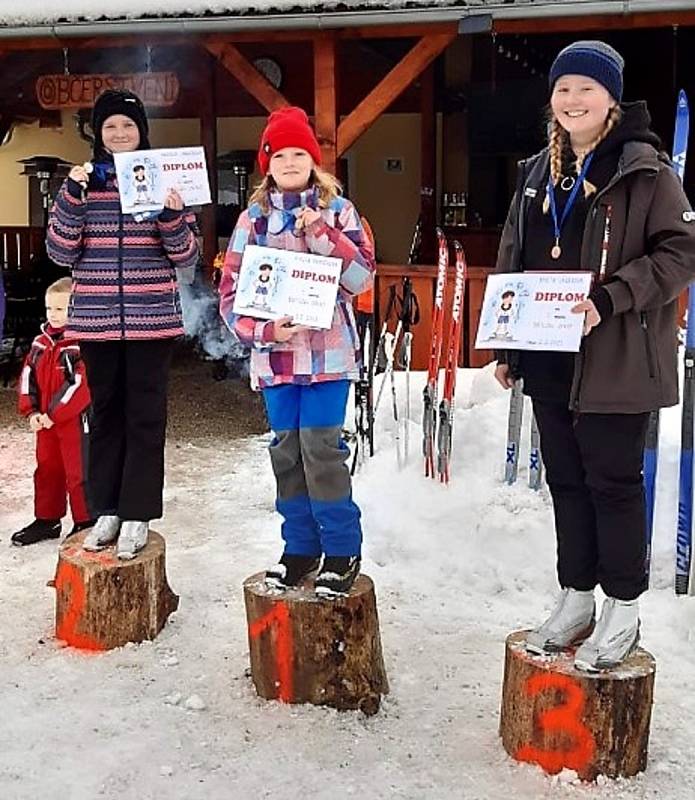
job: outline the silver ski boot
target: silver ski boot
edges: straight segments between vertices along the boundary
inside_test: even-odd
[[[601,614],[592,634],[578,649],[575,655],[575,669],[595,672],[616,667],[623,662],[639,643],[640,633],[639,607],[638,600],[622,601],[608,596],[603,605]]]
[[[137,553],[145,548],[148,539],[149,525],[148,521],[124,521],[121,526],[121,531],[118,539],[116,556],[122,560],[131,560],[135,558]]]
[[[529,632],[526,638],[526,650],[533,654],[539,655],[559,652],[582,640],[591,633],[595,619],[595,604],[593,591],[580,591],[570,588],[564,588],[555,608],[548,619],[539,627]]]
[[[113,543],[118,536],[121,522],[118,516],[114,515],[100,515],[94,526],[86,535],[82,545],[84,550],[96,552],[101,550]]]

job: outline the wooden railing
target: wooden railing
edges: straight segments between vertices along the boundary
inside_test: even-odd
[[[402,279],[407,276],[411,280],[413,292],[417,295],[420,314],[420,322],[411,328],[413,333],[412,368],[418,370],[426,370],[429,362],[430,340],[437,270],[435,265],[406,265],[378,264],[375,279],[375,329],[378,335],[388,303],[389,287],[395,284],[398,292],[402,293]],[[488,350],[475,350],[474,345],[486,280],[492,268],[469,266],[467,287],[464,299],[464,321],[459,359],[459,366],[474,367],[483,366],[493,360],[494,354]],[[449,310],[453,290],[454,270],[451,266],[447,280],[444,331],[448,330]],[[395,323],[392,319],[389,326],[393,330]]]

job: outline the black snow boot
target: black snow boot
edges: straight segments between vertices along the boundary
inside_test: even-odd
[[[19,546],[25,546],[37,543],[44,540],[53,539],[58,539],[61,534],[61,520],[53,520],[35,519],[34,522],[12,535],[11,540],[12,544]]]
[[[320,570],[315,582],[315,591],[318,596],[328,598],[347,595],[360,571],[360,558],[356,556],[325,556]]]
[[[308,575],[317,569],[320,561],[318,556],[283,554],[278,564],[266,570],[265,583],[268,587],[282,589],[294,587]]]

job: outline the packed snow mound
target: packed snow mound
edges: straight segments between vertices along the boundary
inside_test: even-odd
[[[279,782],[287,799],[333,800],[337,795],[375,800],[507,800],[642,800],[646,797],[691,800],[695,794],[695,693],[695,598],[675,598],[673,584],[680,414],[677,408],[662,413],[653,585],[642,601],[642,643],[657,657],[658,671],[647,772],[633,779],[580,785],[569,770],[551,779],[536,768],[511,762],[500,744],[498,728],[505,637],[513,630],[537,624],[552,607],[556,593],[553,517],[547,487],[535,493],[528,488],[524,445],[518,483],[502,484],[509,394],[497,388],[489,370],[460,372],[450,485],[446,486],[423,476],[420,424],[423,373],[411,375],[411,415],[406,462],[404,425],[399,431],[400,467],[390,402],[382,401],[377,420],[376,453],[354,480],[354,493],[362,509],[365,538],[363,569],[375,582],[384,654],[391,690],[376,717],[260,701],[248,676],[248,645],[242,580],[275,562],[282,550],[267,448],[270,436],[212,443],[180,440],[168,441],[165,518],[152,526],[166,537],[168,577],[181,605],[156,641],[96,655],[61,648],[53,637],[54,595],[46,583],[55,575],[56,545],[51,542],[23,549],[8,546],[9,535],[32,518],[33,436],[14,429],[0,431],[0,660],[3,724],[0,728],[0,798],[63,797],[73,800],[207,800],[231,796],[253,800],[277,795]],[[405,375],[396,375],[400,409],[405,405]]]

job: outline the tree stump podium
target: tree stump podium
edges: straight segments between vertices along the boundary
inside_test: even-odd
[[[516,760],[538,764],[548,773],[555,774],[566,768],[576,771],[582,780],[593,781],[600,775],[609,777],[632,776],[645,769],[646,765],[656,664],[651,654],[640,648],[614,670],[590,673],[575,670],[571,652],[548,656],[532,656],[525,651],[525,631],[507,636],[500,727],[500,734],[505,750]]]
[[[170,614],[178,608],[179,597],[171,591],[166,578],[164,539],[154,531],[150,531],[147,545],[132,561],[117,560],[114,545],[97,553],[82,550],[82,542],[86,532],[72,535],[61,545],[55,578],[52,584],[56,590],[56,637],[73,647],[92,650],[108,650],[132,642],[154,639],[163,627]]]
[[[318,599],[313,590],[313,581],[308,580],[296,588],[279,593],[265,586],[263,573],[257,573],[244,581],[244,594],[247,617],[252,680],[260,697],[291,703],[307,703],[332,706],[340,710],[359,709],[370,716],[378,711],[382,694],[389,693],[382,653],[374,587],[370,577],[359,575],[348,596],[329,600]]]

